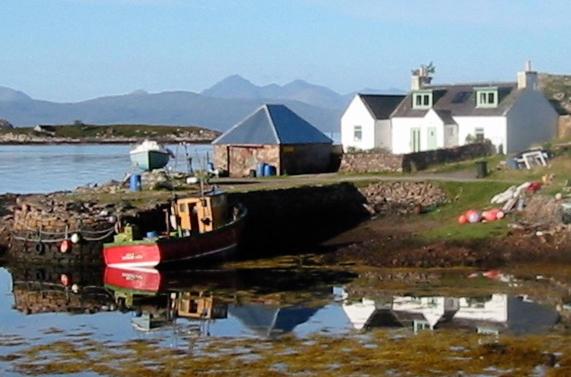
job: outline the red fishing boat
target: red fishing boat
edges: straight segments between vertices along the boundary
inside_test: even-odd
[[[149,231],[146,238],[140,239],[132,227],[125,227],[125,231],[115,237],[116,242],[104,244],[103,251],[105,265],[113,267],[153,267],[164,264],[185,261],[209,259],[226,255],[232,252],[236,249],[242,230],[245,217],[247,212],[245,208],[239,205],[229,208],[226,196],[223,192],[213,192],[205,195],[174,200],[171,206],[166,223],[166,231],[161,236]]]

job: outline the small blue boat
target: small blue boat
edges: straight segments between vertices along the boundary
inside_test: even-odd
[[[146,140],[130,151],[130,158],[133,164],[143,170],[148,171],[162,168],[166,166],[172,154],[170,151],[154,141]]]

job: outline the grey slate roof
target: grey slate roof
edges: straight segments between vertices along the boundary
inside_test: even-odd
[[[272,104],[266,104],[224,133],[211,143],[216,144],[260,145],[289,144],[332,144],[332,140],[315,127],[292,111],[286,105]]]
[[[376,95],[358,94],[364,103],[371,115],[377,120],[389,119],[392,113],[403,100],[407,96],[403,95]]]
[[[485,84],[437,85],[422,88],[433,90],[434,96],[434,102],[433,107],[437,112],[442,111],[446,111],[450,112],[451,116],[504,116],[524,90],[517,89],[517,83],[487,83]],[[489,86],[498,87],[499,101],[497,108],[476,108],[475,88],[486,87]],[[412,109],[412,93],[411,91],[397,108],[391,117],[423,117],[429,110]]]
[[[447,125],[452,124],[456,124],[456,123],[453,118],[452,115],[451,111],[447,110],[435,110],[436,113],[446,126]]]

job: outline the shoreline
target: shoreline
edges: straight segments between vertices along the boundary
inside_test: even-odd
[[[138,139],[101,140],[85,139],[79,140],[75,139],[63,140],[43,140],[21,141],[6,141],[0,140],[0,146],[21,145],[128,145],[141,142],[149,138],[136,138]],[[180,143],[197,144],[210,144],[213,139],[202,139],[198,140],[194,139],[175,139],[151,138],[161,144],[176,144]]]

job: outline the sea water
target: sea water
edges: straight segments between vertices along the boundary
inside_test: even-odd
[[[0,147],[0,193],[41,193],[65,190],[71,190],[79,186],[90,184],[99,184],[112,180],[122,180],[127,173],[137,171],[131,164],[129,156],[130,145],[6,145]],[[190,145],[186,148],[181,145],[167,145],[175,154],[176,158],[170,161],[168,167],[178,171],[188,171],[187,157],[191,158],[193,170],[205,168],[208,160],[212,155],[212,147],[208,145]]]

